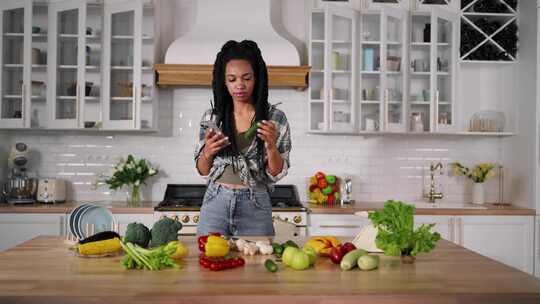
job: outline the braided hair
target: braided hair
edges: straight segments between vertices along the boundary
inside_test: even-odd
[[[232,157],[233,159],[233,171],[236,172],[239,152],[236,141],[235,130],[235,125],[233,100],[227,89],[225,82],[225,73],[227,63],[231,60],[236,59],[246,60],[251,66],[254,73],[255,84],[252,96],[252,100],[255,111],[254,121],[268,120],[269,115],[268,106],[268,77],[266,64],[263,59],[260,50],[255,42],[250,40],[244,40],[240,42],[229,40],[222,46],[221,50],[217,55],[214,63],[212,84],[213,96],[212,114],[216,116],[216,121],[224,135],[228,137],[231,144],[221,149],[218,155]],[[265,170],[264,153],[264,141],[256,136],[256,143],[259,166],[262,170]]]

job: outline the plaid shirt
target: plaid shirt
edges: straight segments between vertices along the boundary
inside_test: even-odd
[[[273,185],[287,174],[288,169],[290,165],[289,158],[289,154],[291,149],[290,128],[285,114],[274,105],[270,105],[269,112],[269,120],[275,122],[277,129],[277,137],[276,146],[281,156],[284,161],[282,170],[278,175],[272,176],[268,171],[259,167],[257,153],[256,140],[253,140],[245,153],[240,152],[237,163],[241,180],[252,189],[264,189],[273,190]],[[213,164],[208,175],[203,177],[210,181],[214,181],[221,176],[227,165],[232,165],[233,161],[232,156],[215,156]],[[195,149],[194,158],[196,164],[201,155],[201,152],[204,146],[205,130],[201,125],[199,133],[199,139]],[[201,119],[201,123],[211,121],[215,123],[216,117],[212,114],[212,110],[208,109],[203,115]],[[267,161],[266,149],[264,152],[264,160]]]

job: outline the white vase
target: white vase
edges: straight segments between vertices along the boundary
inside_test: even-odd
[[[485,184],[483,183],[473,183],[472,192],[472,203],[475,204],[484,204],[485,202]]]

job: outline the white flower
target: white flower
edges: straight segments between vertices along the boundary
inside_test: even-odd
[[[137,179],[134,183],[135,186],[139,186],[140,185],[140,181],[138,180]]]
[[[154,169],[150,168],[148,172],[149,175],[153,175],[157,173],[156,172]]]
[[[140,173],[141,175],[142,171],[141,167],[137,167],[137,168],[136,170],[139,175]]]

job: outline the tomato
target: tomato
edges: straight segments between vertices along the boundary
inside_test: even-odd
[[[244,266],[245,264],[245,260],[243,258],[239,257],[238,259],[239,263],[239,266]]]
[[[219,268],[221,268],[220,264],[215,262],[211,262],[210,265],[209,269],[213,271],[217,271],[222,270]]]
[[[226,268],[229,269],[237,267],[235,265],[235,261],[234,259],[230,259],[226,261],[225,262]]]
[[[203,261],[202,259],[202,264],[204,268],[210,268],[211,262],[205,259]]]

